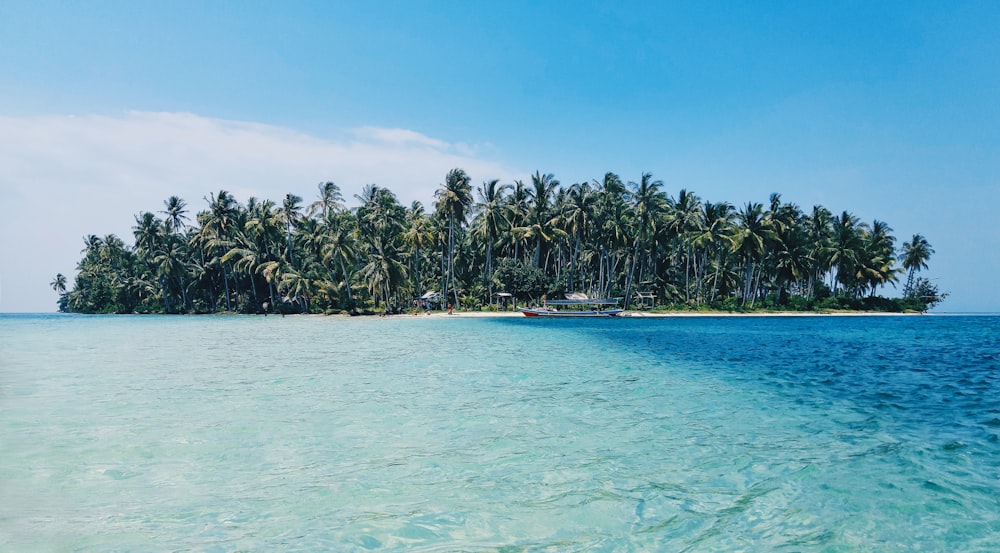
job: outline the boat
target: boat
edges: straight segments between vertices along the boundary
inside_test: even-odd
[[[519,308],[517,309],[527,317],[616,317],[623,313],[623,309],[617,307],[620,299],[610,298],[589,298],[584,294],[567,294],[566,299],[558,300],[544,300],[541,307]]]

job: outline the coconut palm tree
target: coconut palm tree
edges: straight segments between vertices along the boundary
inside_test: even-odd
[[[160,213],[165,215],[164,221],[167,233],[180,233],[183,229],[188,218],[186,215],[186,202],[178,196],[171,196],[163,202],[166,209]]]
[[[159,255],[165,241],[165,228],[161,220],[157,218],[150,212],[145,212],[135,217],[136,225],[133,229],[135,241],[135,248],[139,256],[140,261],[157,273],[155,259]],[[158,274],[157,279],[160,285],[161,293],[167,313],[172,312],[169,289],[169,284],[165,276]]]
[[[50,284],[53,290],[57,292],[58,294],[62,294],[66,292],[67,279],[62,273],[58,273]]]
[[[319,192],[317,200],[310,204],[308,212],[308,217],[321,217],[331,209],[339,210],[344,208],[343,203],[344,199],[339,186],[332,182],[320,182],[317,187]]]
[[[718,287],[718,282],[725,255],[732,249],[735,229],[735,211],[732,205],[727,202],[712,203],[706,201],[702,207],[701,219],[703,222],[691,236],[691,243],[694,248],[702,250],[701,273],[698,277],[699,289],[705,284],[701,281],[707,281],[705,273],[709,266],[710,256],[714,256],[715,269],[712,278],[712,283],[708,299],[709,304],[714,302]]]
[[[369,262],[358,271],[368,284],[370,293],[374,296],[380,297],[387,309],[390,305],[394,290],[398,289],[406,281],[406,266],[398,258],[398,250],[393,244],[384,242],[380,236],[373,243],[373,251],[368,255]]]
[[[303,313],[310,313],[310,302],[312,298],[318,290],[318,283],[313,279],[289,266],[286,270],[281,273],[279,281],[279,289],[285,293],[289,301],[298,303]]]
[[[161,220],[157,219],[151,212],[145,212],[140,215],[135,216],[136,225],[133,229],[136,250],[145,258],[151,258],[160,246],[164,238],[164,228]]]
[[[493,255],[495,244],[501,231],[508,223],[505,216],[505,199],[504,192],[512,187],[508,185],[500,185],[498,178],[485,182],[477,191],[479,200],[474,207],[477,213],[477,217],[473,232],[473,236],[481,240],[484,245],[486,259],[482,274],[483,283],[487,286],[488,299],[492,297],[493,269]]]
[[[646,236],[651,235],[655,222],[666,206],[666,199],[660,191],[663,184],[660,180],[652,180],[652,173],[643,173],[639,183],[630,183],[631,189],[629,196],[630,203],[636,224],[634,245],[630,269],[626,280],[625,297],[625,309],[629,309],[631,297],[631,291],[634,280],[636,264],[639,256],[640,247],[645,245],[644,240]]]
[[[221,269],[224,288],[227,311],[232,311],[232,293],[229,286],[229,275],[233,273],[230,266],[218,260],[233,246],[232,237],[238,227],[236,223],[239,216],[239,205],[229,192],[221,189],[217,194],[211,194],[205,199],[209,204],[209,210],[199,215],[200,228],[195,242],[209,252],[212,257],[208,264],[218,263]],[[238,285],[233,274],[234,282],[238,290]]]
[[[422,204],[418,201],[413,201],[406,217],[407,222],[404,237],[405,242],[412,250],[412,272],[414,276],[413,288],[418,295],[423,290],[420,276],[421,254],[421,249],[427,249],[433,242],[434,237],[431,222],[425,214]]]
[[[398,203],[395,195],[387,189],[368,184],[360,197],[362,204],[356,210],[360,239],[365,249],[363,257],[370,262],[359,271],[362,277],[368,279],[369,289],[378,304],[379,297],[388,302],[405,283],[398,275],[406,275],[405,264],[402,271],[397,271],[396,265],[399,261],[401,247],[404,241],[406,209]],[[377,263],[372,264],[372,260],[377,258]]]
[[[887,284],[894,284],[898,279],[898,275],[901,269],[894,267],[895,259],[895,237],[891,234],[892,230],[885,222],[875,219],[865,234],[861,252],[864,270],[857,271],[856,275],[859,279],[870,291],[870,295],[874,296],[878,287]]]
[[[758,283],[761,278],[754,275],[762,270],[762,262],[765,251],[765,245],[772,235],[772,231],[768,227],[764,217],[763,205],[755,202],[749,202],[737,213],[738,225],[733,246],[743,262],[744,272],[744,282],[742,296],[742,305],[749,303],[752,306],[757,294]]]
[[[928,268],[927,262],[930,256],[935,252],[925,237],[918,233],[913,235],[910,241],[903,243],[901,258],[904,270],[908,271],[907,281],[903,291],[904,296],[908,296],[912,294],[913,290],[914,276],[917,271]]]
[[[459,226],[465,223],[466,213],[473,201],[471,193],[471,180],[464,170],[456,168],[448,172],[444,184],[434,193],[437,200],[436,209],[445,215],[448,221],[448,247],[447,273],[444,279],[443,288],[444,297],[448,296],[454,277],[454,250],[455,242],[454,238],[456,222]],[[456,291],[454,304],[458,306],[458,297]]]
[[[524,238],[515,230],[525,226],[528,215],[529,192],[527,187],[522,180],[516,180],[505,203],[505,219],[507,223],[500,241],[505,247],[509,256],[518,261],[523,261],[521,253],[521,246]]]
[[[174,285],[180,293],[182,303],[184,307],[189,308],[190,304],[186,283],[190,271],[185,260],[188,254],[179,239],[166,240],[151,261],[156,273],[157,278],[161,281],[164,293],[165,304],[169,313],[170,305],[169,299],[171,286]]]
[[[617,281],[617,267],[622,258],[629,242],[627,188],[618,175],[612,172],[607,172],[601,182],[594,181],[597,196],[594,226],[596,246],[599,250],[598,271],[598,289],[606,296],[611,296],[613,287]]]
[[[556,226],[558,215],[551,214],[551,207],[554,194],[560,183],[555,179],[553,174],[542,174],[538,170],[532,177],[532,187],[528,189],[529,207],[526,224],[517,231],[526,239],[535,238],[535,247],[533,259],[534,266],[541,268],[541,254],[543,246],[553,239],[555,235],[563,234]]]
[[[809,255],[812,260],[812,268],[807,295],[811,298],[816,298],[816,285],[821,281],[821,276],[830,271],[832,267],[831,259],[833,252],[832,242],[833,228],[833,214],[824,207],[819,205],[814,205],[810,214],[805,222],[807,239],[809,244]]]
[[[577,271],[577,263],[582,254],[583,244],[589,228],[593,226],[597,200],[597,196],[588,182],[573,184],[567,192],[567,201],[562,215],[567,224],[567,233],[571,235],[574,241],[570,258],[571,264],[568,286],[571,291],[576,289],[575,282]]]
[[[854,285],[856,277],[856,266],[859,260],[859,253],[863,247],[863,236],[864,226],[856,216],[844,210],[841,215],[835,216],[832,224],[833,232],[829,260],[830,266],[836,269],[836,277],[833,282],[833,294],[837,295],[837,285],[842,283],[845,287]]]
[[[287,249],[289,261],[293,267],[296,267],[292,235],[293,235],[293,230],[297,228],[301,219],[301,206],[302,198],[293,194],[287,193],[283,201],[281,211],[286,225]]]
[[[690,280],[692,267],[697,275],[697,260],[693,253],[695,242],[705,227],[704,216],[701,199],[692,192],[682,189],[679,193],[676,201],[668,199],[667,203],[669,208],[665,228],[669,236],[674,237],[678,250],[678,259],[683,257],[685,272],[685,299],[690,300],[691,285]]]

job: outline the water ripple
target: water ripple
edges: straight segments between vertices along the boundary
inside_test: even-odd
[[[989,551],[1000,549],[1000,370],[1000,321],[995,318],[700,319],[584,322],[507,320],[283,318],[57,317],[25,320],[0,316],[0,482],[5,500],[0,508],[0,550],[59,550],[513,551],[940,550]]]

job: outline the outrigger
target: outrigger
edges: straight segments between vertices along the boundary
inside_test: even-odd
[[[617,317],[625,311],[617,307],[620,300],[613,298],[589,298],[584,294],[567,294],[564,300],[543,300],[543,305],[539,307],[527,308],[518,308],[526,317]]]

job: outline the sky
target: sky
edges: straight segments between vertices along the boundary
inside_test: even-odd
[[[1000,193],[1000,2],[812,2],[299,2],[123,1],[59,2],[40,0],[0,4],[0,312],[55,312],[57,296],[48,284],[58,272],[73,278],[85,235],[116,234],[131,244],[136,213],[164,210],[164,199],[179,194],[194,213],[206,207],[205,197],[224,188],[242,202],[251,196],[278,200],[290,192],[313,201],[319,182],[334,181],[350,201],[367,183],[388,187],[406,205],[417,199],[429,207],[448,169],[465,168],[476,186],[489,179],[527,179],[533,172],[552,173],[564,185],[601,178],[609,170],[633,182],[649,171],[673,197],[683,188],[708,201],[766,202],[772,192],[808,211],[816,204],[890,224],[899,244],[920,232],[936,250],[923,274],[950,295],[938,312],[1000,312],[1000,231],[994,216]]]

